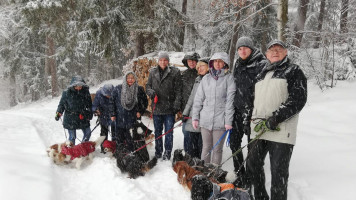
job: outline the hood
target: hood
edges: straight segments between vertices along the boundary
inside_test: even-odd
[[[101,92],[101,94],[104,96],[111,96],[112,92],[114,88],[115,87],[111,84],[106,84],[102,87]]]
[[[193,53],[189,53],[185,55],[182,61],[182,64],[183,62],[184,66],[189,67],[187,63],[187,60],[193,60],[197,62],[198,62],[198,61],[200,57],[200,55],[198,53],[194,52]]]
[[[83,78],[81,76],[77,75],[78,76],[73,76],[69,86],[67,87],[69,88],[76,87],[74,86],[79,86],[88,87],[88,86],[85,82]]]
[[[216,52],[218,53],[214,53],[214,54],[210,59],[209,64],[209,68],[213,68],[213,61],[219,59],[223,60],[225,63],[226,64],[224,68],[225,70],[225,68],[229,68],[230,64],[230,62],[229,55],[227,53],[223,52]]]

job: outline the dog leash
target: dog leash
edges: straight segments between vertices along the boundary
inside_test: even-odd
[[[62,125],[64,132],[65,136],[65,140],[67,140],[67,135],[64,127],[63,126],[63,121],[61,117],[60,117],[62,124]]]
[[[163,134],[156,138],[150,142],[142,146],[131,153],[131,154],[139,151],[144,148],[148,145],[160,138],[164,136],[172,131],[176,128],[182,125],[183,122],[180,122],[180,123],[169,130]]]
[[[209,155],[210,155],[213,150],[222,140],[226,135],[228,132],[229,134],[229,136],[232,130],[230,129],[228,130],[226,130],[216,143],[212,148],[204,157],[202,160],[203,160]]]

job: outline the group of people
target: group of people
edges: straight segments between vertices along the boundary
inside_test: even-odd
[[[165,52],[160,52],[158,56],[158,65],[150,70],[145,90],[137,82],[137,78],[134,72],[126,73],[122,83],[115,87],[108,83],[97,91],[93,105],[91,101],[88,86],[80,76],[75,76],[67,89],[63,93],[57,109],[56,120],[64,113],[63,127],[68,129],[69,140],[75,143],[76,135],[76,129],[82,129],[84,134],[83,141],[89,140],[91,132],[89,122],[94,114],[99,116],[101,129],[100,135],[107,136],[109,128],[112,133],[112,139],[118,143],[125,143],[129,151],[134,151],[133,144],[129,131],[135,121],[141,118],[148,105],[147,95],[152,101],[151,105],[155,137],[155,157],[170,160],[173,147],[173,132],[176,114],[182,115],[182,131],[184,135],[184,150],[193,157],[201,158],[206,163],[221,164],[224,140],[230,136],[230,146],[233,157],[234,171],[240,179],[236,184],[241,187],[252,188],[252,193],[256,200],[262,200],[269,199],[265,186],[264,160],[268,152],[270,157],[272,178],[270,197],[273,200],[280,200],[287,199],[287,190],[289,171],[289,165],[296,138],[298,115],[306,103],[307,97],[307,80],[301,69],[290,61],[286,44],[278,40],[271,41],[267,46],[267,50],[264,54],[254,46],[252,39],[248,37],[240,37],[237,42],[237,52],[239,56],[233,68],[231,68],[228,54],[224,52],[217,52],[210,58],[202,58],[196,53],[186,54],[182,61],[187,69],[182,72],[178,69],[169,65],[169,55]],[[245,161],[242,152],[235,154],[241,149],[242,137],[247,135],[248,149],[248,156]],[[164,144],[161,135],[165,133]],[[259,140],[251,140],[258,136]]]

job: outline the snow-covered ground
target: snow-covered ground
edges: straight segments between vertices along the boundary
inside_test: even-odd
[[[71,166],[57,166],[47,157],[46,150],[49,145],[65,141],[65,132],[60,122],[55,121],[54,117],[59,98],[43,100],[35,103],[20,105],[9,110],[0,111],[0,200],[22,200],[26,199],[47,200],[51,199],[62,200],[132,199],[190,199],[190,193],[178,183],[170,162],[166,161],[159,161],[156,167],[144,176],[137,179],[129,179],[126,174],[122,174],[115,164],[115,160],[96,151],[94,160],[90,164],[84,163],[80,171]],[[297,142],[291,159],[288,200],[333,200],[337,199],[354,200],[356,195],[356,122],[356,82],[338,82],[338,87],[322,92],[313,84],[309,84],[309,93],[308,102],[300,115]],[[174,131],[174,149],[182,147],[183,135],[180,127]],[[270,186],[269,163],[267,159],[266,164],[267,185]],[[225,146],[223,160],[231,156],[231,151]],[[232,161],[230,160],[222,167],[227,170],[232,171]],[[92,133],[92,141],[99,136],[99,128]],[[147,118],[143,121],[153,129],[153,124]],[[150,156],[154,155],[154,145],[149,147]],[[233,177],[230,172],[227,178],[232,181]],[[94,118],[91,128],[96,124]],[[77,136],[82,137],[81,130]],[[115,84],[120,81],[110,81]],[[98,88],[92,88],[92,93]]]

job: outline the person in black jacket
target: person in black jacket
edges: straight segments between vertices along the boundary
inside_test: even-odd
[[[90,121],[93,115],[91,110],[92,104],[91,97],[89,91],[89,87],[81,76],[74,76],[72,79],[70,84],[67,89],[62,92],[62,95],[58,106],[56,115],[55,119],[58,120],[64,113],[63,126],[66,129],[68,129],[69,136],[69,140],[75,145],[76,133],[76,129],[81,129],[84,134],[82,142],[89,140],[91,135],[90,125]]]
[[[115,122],[111,121],[111,117],[109,107],[109,100],[111,96],[114,86],[111,84],[105,84],[104,86],[99,89],[96,93],[95,98],[93,102],[92,109],[94,115],[98,116],[101,129],[100,136],[105,136],[105,140],[109,139],[108,138],[109,126],[111,131],[111,132],[115,132]],[[101,152],[105,154],[103,146],[101,144]]]
[[[181,111],[183,111],[187,103],[192,89],[196,78],[198,75],[198,71],[197,73],[196,67],[198,60],[200,57],[198,53],[189,53],[184,56],[182,62],[187,69],[186,70],[182,72],[182,104]],[[182,131],[184,135],[184,142],[183,140],[184,151],[191,155],[192,155],[190,134],[189,131],[186,131],[186,122],[183,122]]]
[[[148,105],[147,97],[142,86],[139,86],[137,82],[137,78],[134,72],[130,71],[125,74],[122,84],[115,87],[112,93],[110,100],[110,106],[111,120],[116,122],[116,126],[115,131],[112,136],[112,140],[116,141],[117,145],[125,142],[129,151],[135,151],[132,138],[129,131],[137,120],[142,118],[141,117],[144,113]]]
[[[233,126],[233,130],[230,137],[230,147],[233,153],[240,149],[243,136],[245,133],[249,139],[250,131],[250,124],[251,114],[253,106],[254,92],[254,88],[256,81],[257,74],[261,72],[262,68],[266,65],[267,61],[263,54],[259,50],[254,47],[252,39],[248,37],[242,37],[238,39],[237,44],[238,53],[239,57],[236,62],[233,71],[233,75],[235,80],[236,86],[236,93],[234,101],[235,112],[234,117]],[[243,165],[243,154],[242,152],[233,157],[234,171],[237,175],[239,182],[235,184],[239,187],[246,187],[245,169]]]
[[[181,107],[181,92],[182,82],[180,70],[175,67],[169,66],[169,55],[165,52],[160,52],[158,60],[158,66],[151,69],[150,70],[148,81],[146,85],[146,92],[148,96],[152,99],[152,105],[153,118],[155,133],[155,138],[162,136],[163,126],[164,125],[166,135],[165,136],[165,151],[163,155],[163,160],[168,160],[170,159],[173,146],[173,128],[175,120],[175,114],[180,111]],[[158,159],[162,157],[163,149],[163,143],[162,138],[155,140],[155,155]]]

